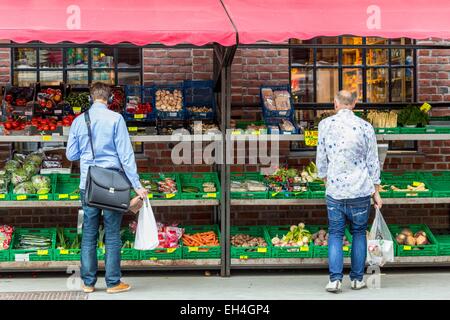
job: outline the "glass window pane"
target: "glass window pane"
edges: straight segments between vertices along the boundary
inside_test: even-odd
[[[342,44],[347,45],[362,45],[363,39],[364,38],[360,37],[344,36],[346,37],[342,37]]]
[[[388,102],[388,68],[368,68],[367,71],[367,102],[374,103],[381,103]]]
[[[88,48],[68,48],[66,52],[67,66],[69,68],[88,68],[89,50]]]
[[[376,44],[381,45],[387,45],[388,43],[388,39],[377,37],[367,37],[366,40],[366,44],[368,45],[372,45]]]
[[[44,68],[61,69],[63,68],[63,53],[62,49],[55,49],[53,48],[49,49],[41,48],[43,49],[39,49],[39,60],[40,68]]]
[[[362,49],[354,48],[350,48],[346,49],[342,49],[342,64],[345,65],[362,65]],[[360,37],[343,37],[341,42],[345,45],[361,45],[362,43],[362,38]]]
[[[80,85],[87,86],[88,84],[88,71],[67,71],[67,80],[68,84],[75,85]]]
[[[115,77],[114,70],[98,70],[92,72],[92,82],[101,82],[113,85],[115,84]]]
[[[35,68],[36,66],[36,60],[37,54],[36,49],[28,48],[14,48],[14,67],[17,68]]]
[[[305,102],[313,102],[314,96],[313,88],[314,84],[313,79],[313,68],[291,68],[291,89],[294,100],[294,102],[298,103]]]
[[[391,64],[394,65],[412,65],[413,63],[413,50],[411,49],[391,49]]]
[[[39,80],[42,85],[48,85],[52,86],[55,85],[55,86],[60,84],[63,80],[63,71],[40,71],[40,80]]]
[[[412,68],[391,68],[391,83],[392,89],[391,93],[393,102],[410,102],[413,100],[414,80],[414,74]]]
[[[313,60],[313,49],[291,49],[291,64],[295,66],[298,65],[313,65],[314,61]]]
[[[363,100],[363,88],[362,69],[358,68],[343,68],[343,83],[342,88],[351,92],[356,92],[358,98],[358,102]]]
[[[121,85],[140,85],[141,83],[140,76],[140,72],[118,72],[118,84]]]
[[[367,52],[367,59],[366,61],[367,65],[375,65],[373,66],[387,65],[389,64],[388,51],[388,49],[368,49]]]
[[[131,48],[119,48],[118,51],[118,68],[140,68],[141,64],[141,58],[140,51],[139,49]]]
[[[92,67],[95,68],[113,68],[115,67],[114,54],[114,49],[112,48],[93,48],[92,51]]]
[[[316,71],[317,82],[317,86],[316,90],[317,94],[317,102],[322,103],[326,103],[333,102],[334,96],[337,92],[339,88],[339,82],[338,69],[324,68],[318,68]]]
[[[320,49],[318,48],[316,52],[316,64],[319,65],[337,65],[338,63],[339,51],[338,49]],[[336,37],[319,37],[321,38],[317,38],[317,44],[325,44],[329,45],[338,44],[340,40]]]
[[[14,84],[18,86],[28,86],[37,82],[37,72],[31,71],[15,71],[14,74]]]

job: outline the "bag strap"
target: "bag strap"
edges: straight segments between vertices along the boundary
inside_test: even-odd
[[[92,154],[93,156],[93,160],[95,160],[95,154],[93,146],[91,127],[91,122],[89,114],[89,111],[86,111],[84,114],[85,121],[87,126],[88,134],[90,142]]]

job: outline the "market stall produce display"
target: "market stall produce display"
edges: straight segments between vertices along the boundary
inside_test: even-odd
[[[0,262],[3,261],[9,261],[10,257],[9,256],[9,250],[13,235],[14,229],[12,226],[6,225],[0,225]]]

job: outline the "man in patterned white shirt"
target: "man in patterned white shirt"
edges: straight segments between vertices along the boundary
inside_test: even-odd
[[[356,94],[343,90],[335,96],[334,103],[337,114],[322,120],[319,124],[319,132],[316,161],[318,169],[318,176],[326,182],[326,197],[329,225],[329,237],[328,241],[329,253],[329,264],[330,280],[325,289],[330,292],[340,292],[342,287],[343,271],[343,238],[347,220],[352,234],[351,265],[350,279],[352,289],[360,289],[366,286],[363,280],[367,249],[366,233],[370,208],[371,195],[373,198],[375,207],[381,208],[382,202],[379,192],[380,178],[380,165],[378,155],[376,137],[373,127],[367,122],[355,115],[353,111],[356,103]]]

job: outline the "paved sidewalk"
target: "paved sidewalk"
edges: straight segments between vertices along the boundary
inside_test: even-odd
[[[124,280],[132,285],[133,289],[126,293],[111,295],[105,292],[104,279],[100,277],[96,292],[89,295],[88,300],[105,299],[147,299],[156,300],[160,299],[179,300],[216,299],[233,300],[298,299],[302,300],[317,299],[396,299],[404,300],[425,299],[439,300],[444,299],[450,299],[450,270],[442,270],[422,271],[420,269],[413,272],[388,270],[381,277],[381,289],[367,289],[359,291],[353,291],[349,288],[350,284],[347,276],[343,285],[344,291],[340,294],[331,294],[324,291],[324,287],[327,281],[327,276],[325,272],[312,271],[271,273],[255,272],[238,273],[228,279],[215,276],[204,276],[199,273],[163,273],[128,273]],[[15,274],[13,278],[0,277],[0,292],[60,291],[72,291],[74,282],[70,281],[67,287],[67,277],[60,274],[56,275],[39,274],[37,278],[26,275]]]

